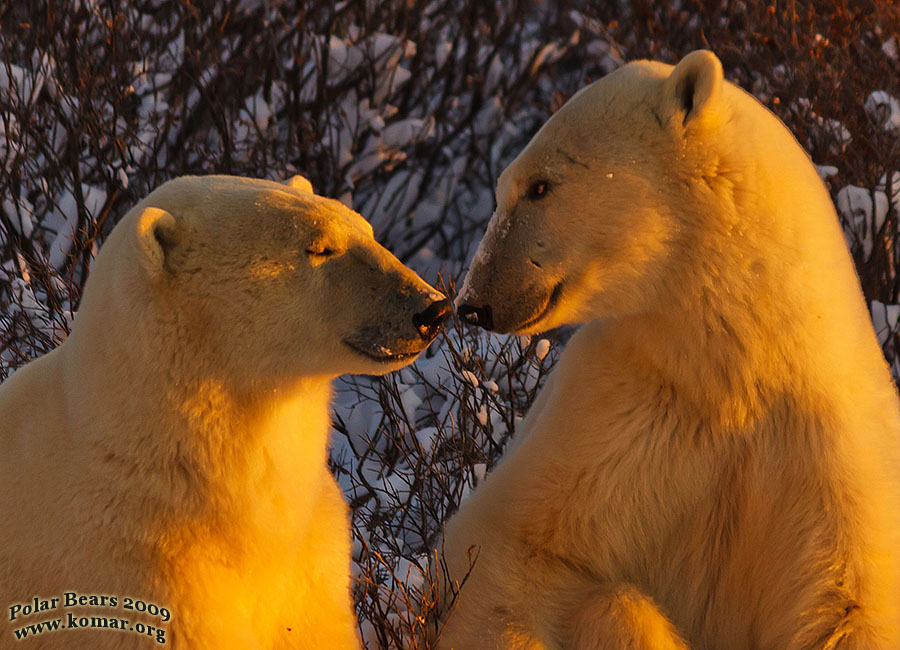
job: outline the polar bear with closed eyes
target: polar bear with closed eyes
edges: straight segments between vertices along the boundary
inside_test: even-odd
[[[428,346],[451,308],[448,301],[375,241],[369,223],[339,202],[315,195],[306,179],[297,176],[288,184],[224,176],[176,178],[151,193],[114,228],[93,264],[72,334],[55,350],[20,369],[0,387],[0,588],[4,609],[0,648],[90,650],[145,648],[160,644],[189,650],[359,648],[350,589],[350,538],[348,509],[326,463],[332,378],[345,373],[382,374],[409,364]],[[21,635],[30,625],[60,619],[62,628]]]

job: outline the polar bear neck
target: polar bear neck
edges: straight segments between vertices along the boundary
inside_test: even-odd
[[[862,393],[879,394],[887,372],[861,300],[859,305],[836,299],[832,305],[815,291],[793,291],[790,282],[777,282],[781,292],[770,294],[766,303],[751,294],[709,288],[697,292],[695,299],[663,312],[648,312],[606,323],[601,329],[609,361],[631,377],[640,377],[643,384],[668,387],[687,400],[698,417],[719,428],[746,427],[769,410],[774,402],[790,392],[789,387],[813,399],[842,400],[827,389],[829,377],[842,376]],[[779,304],[790,305],[780,310]]]
[[[839,374],[861,390],[880,394],[886,371],[855,271],[828,194],[807,157],[782,126],[766,122],[756,128],[773,130],[767,142],[776,143],[780,158],[771,162],[751,150],[749,160],[729,158],[728,147],[718,156],[707,156],[693,186],[718,197],[713,201],[698,199],[685,223],[699,234],[687,238],[675,257],[684,260],[681,268],[660,281],[663,291],[658,307],[609,323],[603,336],[623,357],[623,363],[643,365],[718,422],[740,423],[767,409],[774,396],[786,394],[785,387],[803,384],[808,395],[827,393],[828,378]]]
[[[179,520],[192,519],[210,530],[226,526],[233,517],[266,525],[266,520],[297,521],[308,508],[327,469],[327,441],[330,429],[331,378],[302,378],[263,385],[227,380],[209,371],[199,351],[183,340],[176,351],[171,345],[131,346],[127,340],[113,339],[95,327],[77,327],[70,338],[79,340],[77,345],[64,344],[63,363],[72,389],[67,401],[74,421],[83,413],[102,414],[103,421],[72,422],[80,439],[74,442],[93,457],[84,460],[97,470],[91,480],[101,479],[105,468],[119,476],[126,465],[132,489],[122,491],[120,511],[155,512],[162,522],[169,513],[178,513]],[[157,332],[144,332],[139,324],[133,336],[166,339]],[[140,501],[140,508],[125,501]]]

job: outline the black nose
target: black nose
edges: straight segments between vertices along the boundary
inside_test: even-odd
[[[449,316],[451,312],[451,305],[448,299],[444,298],[433,302],[423,311],[413,315],[413,323],[422,338],[429,341],[435,337],[441,325]]]
[[[493,329],[494,325],[492,317],[492,311],[489,305],[479,307],[466,303],[459,305],[458,312],[459,316],[470,324],[478,326],[488,330]]]

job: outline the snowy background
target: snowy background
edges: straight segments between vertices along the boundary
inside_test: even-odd
[[[592,2],[512,0],[502,3],[386,0],[317,3],[283,0],[235,0],[204,5],[172,0],[105,2],[75,0],[60,4],[21,2],[0,4],[0,380],[66,338],[92,258],[113,225],[133,204],[164,180],[185,173],[226,173],[281,179],[303,172],[319,193],[345,201],[372,222],[377,238],[428,280],[452,294],[492,211],[495,178],[543,122],[577,89],[631,59],[646,57],[673,62],[696,47],[710,47],[721,57],[728,78],[750,91],[784,120],[809,152],[835,199],[885,353],[896,377],[899,373],[900,285],[897,229],[900,199],[900,9],[888,0],[849,3],[804,0],[767,4],[741,1]],[[565,343],[565,331],[530,340],[485,335],[454,322],[416,365],[384,379],[348,378],[339,381],[331,462],[354,512],[354,567],[361,632],[369,648],[414,645],[431,619],[427,605],[417,618],[409,604],[430,596],[421,572],[439,526],[496,461]]]

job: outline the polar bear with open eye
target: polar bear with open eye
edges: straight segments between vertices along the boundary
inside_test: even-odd
[[[72,334],[59,348],[20,369],[0,386],[0,589],[6,609],[0,633],[0,648],[118,649],[151,647],[154,641],[187,650],[359,648],[350,589],[350,541],[348,509],[326,464],[332,378],[344,373],[381,374],[410,364],[431,342],[450,309],[449,302],[376,242],[367,221],[336,201],[314,195],[307,180],[297,176],[288,184],[224,176],[179,178],[162,185],[127,214],[110,235],[92,267]],[[31,624],[58,619],[63,628],[21,635]],[[67,607],[65,594],[106,596]]]
[[[581,323],[502,460],[448,523],[442,545],[449,572],[438,648],[670,649],[715,650],[895,650],[900,647],[900,416],[896,391],[872,328],[860,286],[828,193],[806,154],[779,120],[748,94],[724,80],[720,61],[709,51],[696,51],[674,66],[645,61],[630,63],[579,92],[549,120],[498,179],[497,207],[458,297],[459,315],[490,330],[530,334],[564,324]]]

